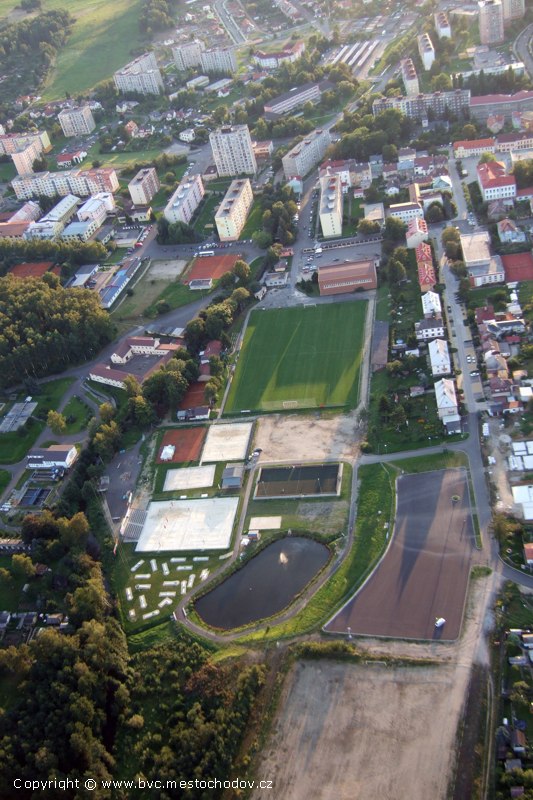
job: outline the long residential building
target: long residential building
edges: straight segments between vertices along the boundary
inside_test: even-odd
[[[35,171],[33,166],[36,159],[39,159],[42,153],[42,147],[40,142],[37,138],[32,141],[29,141],[15,151],[11,153],[11,158],[16,169],[18,175],[26,175],[31,174]]]
[[[43,195],[51,197],[56,195],[63,196],[74,194],[80,197],[91,195],[100,192],[109,192],[114,193],[119,187],[118,179],[114,169],[105,167],[86,170],[67,170],[60,172],[42,172],[24,176],[18,176],[12,180],[12,187],[18,200],[26,200]]]
[[[237,62],[234,49],[230,47],[226,48],[215,48],[206,50],[201,53],[201,66],[203,72],[213,73],[234,74],[237,70]]]
[[[439,39],[444,38],[451,38],[451,28],[448,16],[445,12],[441,11],[434,14],[434,19],[436,32]]]
[[[61,233],[67,223],[75,213],[78,207],[79,198],[71,194],[68,194],[37,222],[31,222],[24,235],[24,239],[53,239]]]
[[[143,206],[149,204],[154,196],[158,191],[160,187],[160,182],[155,167],[149,167],[139,170],[132,180],[128,184],[128,189],[131,199],[134,204]]]
[[[491,238],[489,233],[485,231],[469,234],[464,234],[460,237],[464,263],[466,267],[471,285],[475,287],[503,282],[505,278],[505,273],[500,256],[491,254],[490,245]]]
[[[267,53],[263,51],[256,50],[254,54],[254,60],[264,69],[276,69],[283,63],[292,63],[302,56],[305,49],[305,42],[299,39],[297,42],[289,43],[281,50]]]
[[[40,152],[48,152],[52,146],[47,131],[41,131],[29,133],[12,133],[0,135],[0,155],[10,155],[26,145],[30,142],[35,142],[38,148],[40,146]]]
[[[222,177],[230,177],[242,174],[255,174],[258,169],[248,125],[235,125],[233,126],[225,126],[210,133],[209,139],[218,175]]]
[[[306,138],[293,147],[282,159],[282,163],[285,176],[288,178],[295,176],[299,176],[303,177],[322,160],[331,141],[329,130],[317,129],[307,135]]]
[[[395,97],[379,98],[374,101],[372,107],[374,116],[389,109],[395,109],[412,119],[419,119],[427,117],[429,111],[437,116],[441,116],[447,111],[461,117],[468,113],[470,106],[471,94],[469,89],[457,89],[450,91],[436,92],[406,97]]]
[[[251,207],[253,202],[253,195],[250,180],[246,178],[233,180],[215,215],[215,222],[220,240],[229,242],[238,240],[246,222]]]
[[[525,0],[503,0],[502,4],[503,6],[503,17],[504,25],[511,23],[515,20],[523,18],[525,14]]]
[[[320,178],[320,191],[319,214],[322,233],[325,238],[338,237],[342,235],[343,208],[343,195],[341,179],[339,175],[332,175]]]
[[[181,181],[179,185],[169,199],[163,213],[165,218],[171,223],[181,222],[188,224],[192,218],[204,195],[205,191],[201,177],[199,175],[195,175]]]
[[[318,82],[310,82],[301,86],[292,88],[287,92],[272,99],[265,104],[264,109],[266,117],[279,116],[285,114],[298,107],[303,105],[307,102],[315,103],[320,101],[321,95],[320,87]]]
[[[319,291],[321,296],[354,292],[359,290],[366,291],[377,288],[377,278],[375,261],[371,259],[362,259],[358,261],[349,261],[342,264],[327,264],[319,266],[318,275]]]
[[[529,90],[522,90],[512,95],[496,94],[473,97],[470,100],[470,113],[473,118],[483,121],[487,120],[490,115],[503,115],[507,121],[510,121],[514,112],[522,112],[533,111],[533,91]]]
[[[172,50],[173,58],[179,71],[186,71],[195,67],[201,63],[201,56],[205,49],[205,44],[200,40],[196,40],[177,45]]]
[[[505,164],[503,162],[493,161],[495,162],[480,163],[477,167],[477,176],[478,182],[484,203],[489,201],[516,197],[516,181],[514,175],[507,175]]]
[[[159,94],[163,88],[163,80],[153,52],[149,52],[142,55],[127,64],[121,69],[114,73],[114,79],[115,85],[118,91],[124,93],[134,92],[141,94]]]
[[[58,119],[65,137],[85,135],[91,133],[95,127],[95,121],[91,109],[87,104],[83,106],[75,107],[63,109],[58,115]]]

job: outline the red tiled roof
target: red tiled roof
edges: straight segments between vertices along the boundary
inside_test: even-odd
[[[12,267],[9,273],[15,277],[20,278],[41,277],[53,267],[53,262],[46,261],[48,262],[25,262]],[[58,274],[56,268],[53,273]]]
[[[495,138],[482,138],[484,139],[470,140],[460,140],[453,143],[454,150],[461,147],[464,149],[478,149],[481,147],[494,147],[495,143]]]

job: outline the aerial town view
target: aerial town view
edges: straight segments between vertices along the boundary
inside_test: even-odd
[[[533,2],[527,0],[113,0],[0,0],[0,800],[175,800],[533,800]]]

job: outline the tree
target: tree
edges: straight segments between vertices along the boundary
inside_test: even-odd
[[[184,335],[189,350],[194,353],[200,351],[207,342],[206,326],[204,319],[197,317],[193,319],[186,325]]]
[[[133,422],[141,428],[147,428],[155,422],[155,415],[151,404],[141,395],[129,398],[128,404],[131,417]]]
[[[115,409],[113,405],[108,402],[103,402],[99,407],[99,413],[101,421],[105,423],[109,423],[115,416]],[[133,376],[127,376],[127,378]]]
[[[477,130],[475,125],[471,123],[468,123],[463,126],[462,133],[462,138],[467,140],[471,140],[477,138]]]
[[[51,429],[54,434],[58,435],[62,435],[65,431],[67,426],[66,419],[63,414],[53,410],[49,410],[47,417],[47,426]]]
[[[377,233],[380,231],[380,226],[378,222],[364,218],[359,221],[357,228],[358,235],[369,235]]]
[[[138,379],[133,375],[126,375],[124,379],[125,388],[128,395],[128,397],[135,397],[141,394],[141,385]]]
[[[12,568],[13,574],[17,577],[28,579],[35,576],[35,566],[30,557],[24,554],[14,554],[12,557]]]
[[[444,91],[451,91],[453,87],[452,86],[452,81],[449,75],[445,73],[440,73],[434,76],[431,80],[432,92]]]
[[[111,422],[100,425],[93,439],[93,445],[96,451],[104,461],[109,461],[118,448],[121,436],[121,430],[113,419]]]
[[[204,398],[206,402],[210,405],[214,405],[218,397],[219,390],[220,388],[218,382],[212,379],[207,381],[204,388]]]
[[[249,265],[243,260],[238,259],[233,268],[233,273],[237,276],[239,280],[242,284],[247,285],[250,279],[251,271]]]
[[[390,241],[394,242],[398,242],[404,239],[406,227],[402,220],[395,217],[390,216],[386,218],[384,230],[384,237]]]
[[[61,540],[66,547],[70,550],[84,550],[87,543],[90,529],[88,520],[83,512],[79,512],[69,519],[63,518],[59,519]]]
[[[443,207],[441,203],[435,200],[429,207],[426,212],[426,220],[431,223],[436,223],[441,222],[444,218],[444,211]]]
[[[494,162],[497,160],[495,155],[492,153],[488,152],[484,152],[481,156],[479,162],[481,164],[492,162]]]

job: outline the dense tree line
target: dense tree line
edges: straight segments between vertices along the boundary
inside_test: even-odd
[[[141,32],[151,36],[154,32],[164,30],[173,26],[174,22],[172,11],[172,0],[145,0],[139,20],[139,24]]]
[[[113,338],[113,328],[109,317],[101,307],[97,295],[89,290],[65,289],[60,286],[57,276],[48,273],[43,279],[29,279],[22,281],[9,276],[0,279],[0,384],[5,387],[17,384],[27,378],[40,377],[61,371],[70,364],[82,362],[96,355],[101,348]]]
[[[359,110],[354,112],[344,112],[343,120],[338,124],[337,129],[343,134],[339,142],[331,146],[329,153],[330,157],[336,159],[354,158],[359,161],[368,159],[371,155],[381,151],[387,145],[397,145],[402,146],[408,142],[412,131],[412,121],[400,112],[394,109],[388,109],[375,117],[370,113],[362,114]]]
[[[293,219],[297,211],[296,197],[291,187],[270,184],[265,185],[259,200],[262,212],[262,230],[257,232],[253,235],[254,243],[265,250],[274,242],[278,242],[284,245],[291,245],[296,237],[296,227]]]
[[[0,60],[3,72],[12,75],[10,79],[3,82],[1,96],[6,99],[12,99],[17,94],[37,88],[45,79],[56,57],[58,51],[67,41],[75,21],[73,16],[65,9],[43,12],[35,17],[7,25],[0,32]],[[18,77],[15,81],[15,71]]]
[[[31,240],[0,238],[0,276],[5,275],[12,266],[27,261],[51,261],[64,267],[67,274],[71,271],[68,267],[74,267],[82,264],[103,261],[107,256],[107,252],[104,246],[98,242],[73,242],[45,240]]]

